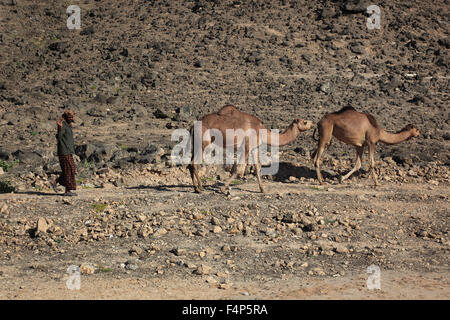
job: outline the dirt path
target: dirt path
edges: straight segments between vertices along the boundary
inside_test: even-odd
[[[313,183],[285,183],[265,181],[268,194],[259,194],[255,179],[234,186],[229,197],[216,192],[217,186],[211,181],[203,194],[194,194],[185,177],[175,170],[171,177],[182,181],[178,184],[162,184],[163,179],[155,175],[127,187],[107,189],[80,189],[78,197],[66,199],[44,192],[39,195],[32,192],[0,195],[1,201],[9,205],[5,219],[13,226],[18,220],[30,230],[39,216],[49,218],[65,231],[58,241],[53,241],[51,232],[35,237],[20,233],[18,226],[10,232],[15,236],[2,242],[4,259],[0,263],[0,298],[5,299],[446,299],[450,298],[449,273],[448,209],[449,189],[447,185],[399,184],[389,183],[375,189],[364,179],[341,185],[328,185],[323,188]],[[81,290],[67,290],[68,266],[87,264],[94,265],[95,274],[81,274]],[[367,267],[373,264],[381,268],[381,290],[368,290],[367,285]],[[140,236],[139,218],[153,226],[153,233],[144,237]],[[87,237],[75,238],[76,230],[84,225],[88,226]],[[99,202],[107,206],[98,212],[91,207]],[[107,223],[96,223],[108,215]],[[123,235],[122,226],[131,230]]]
[[[82,277],[80,290],[68,290],[66,286],[67,279],[55,280],[49,280],[45,278],[25,278],[14,287],[0,293],[0,299],[118,299],[131,300],[152,299],[203,300],[216,299],[251,300],[274,300],[282,299],[286,300],[321,299],[436,299],[450,300],[449,280],[445,273],[426,273],[386,271],[381,274],[381,289],[369,290],[366,285],[367,275],[363,274],[336,278],[305,279],[293,276],[286,280],[251,282],[241,282],[234,284],[229,290],[223,290],[203,282],[195,283],[182,279],[148,280],[141,278],[113,279],[96,276]]]

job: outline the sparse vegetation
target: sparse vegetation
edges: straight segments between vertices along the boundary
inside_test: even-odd
[[[101,265],[98,265],[97,268],[97,272],[104,273],[108,272],[112,272],[112,268],[108,267],[105,267]]]
[[[84,168],[90,168],[94,167],[94,163],[89,161],[86,159],[85,159],[82,164]]]
[[[0,193],[8,193],[15,192],[15,187],[12,186],[9,181],[6,181],[0,180]]]
[[[109,204],[101,203],[93,203],[91,206],[91,208],[95,210],[98,213],[103,212],[106,208],[108,205]]]
[[[6,172],[7,172],[11,169],[20,162],[18,161],[20,160],[16,160],[9,162],[2,160],[0,160],[0,167]]]

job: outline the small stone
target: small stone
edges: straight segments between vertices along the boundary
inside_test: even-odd
[[[340,253],[347,253],[349,252],[348,248],[343,245],[339,244],[335,245],[335,249],[334,247],[335,252]]]
[[[181,248],[175,248],[170,251],[171,252],[177,256],[185,255],[186,254],[186,250]]]
[[[193,219],[195,220],[199,220],[203,218],[203,215],[199,213],[194,213],[193,215]]]
[[[8,205],[4,204],[0,209],[0,214],[6,213],[7,209],[8,209]]]
[[[223,229],[219,226],[215,226],[213,229],[213,233],[220,233],[222,230]]]
[[[317,268],[312,269],[314,275],[315,274],[321,276],[325,275],[325,273],[322,269],[317,267]]]
[[[80,273],[83,274],[87,275],[94,274],[96,269],[94,265],[89,263],[82,263],[80,267]]]
[[[146,216],[144,215],[138,215],[137,218],[139,222],[145,222],[146,220]]]
[[[35,235],[37,235],[41,233],[46,233],[48,229],[49,226],[44,218],[40,217],[37,222],[36,231]]]
[[[131,259],[133,260],[129,260],[125,262],[125,269],[134,271],[135,270],[139,269],[138,268],[137,262],[140,260],[136,259]]]
[[[214,278],[211,276],[209,277],[207,277],[206,282],[214,285],[218,284],[218,281]]]
[[[233,227],[229,232],[229,234],[235,234],[239,233],[239,230],[235,227]]]
[[[223,289],[226,290],[231,288],[231,284],[226,283],[223,283],[219,284],[219,289]]]
[[[220,222],[219,219],[215,218],[217,217],[212,217],[214,218],[211,218],[211,224],[217,226],[218,226]]]
[[[161,228],[157,230],[156,231],[153,235],[155,236],[153,237],[160,237],[166,234],[167,234],[168,231],[165,228]]]
[[[206,265],[203,264],[199,266],[194,272],[195,274],[200,275],[205,275],[209,274],[212,270],[212,268]]]
[[[135,253],[137,255],[141,255],[143,253],[143,249],[135,245],[129,250],[130,255],[131,254]]]

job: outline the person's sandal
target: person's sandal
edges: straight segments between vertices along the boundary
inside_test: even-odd
[[[73,192],[69,191],[69,192],[64,193],[64,196],[77,196],[77,194]]]

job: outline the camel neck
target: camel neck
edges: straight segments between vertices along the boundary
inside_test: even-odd
[[[266,142],[268,145],[281,146],[288,144],[294,140],[295,139],[296,139],[300,132],[298,130],[294,130],[292,123],[287,129],[278,135],[278,144],[275,140],[274,142],[270,129],[268,132],[267,136],[267,140]]]
[[[400,143],[406,140],[411,137],[411,132],[409,131],[410,130],[397,133],[390,133],[382,129],[381,128],[380,135],[380,141],[386,144],[395,144]]]

